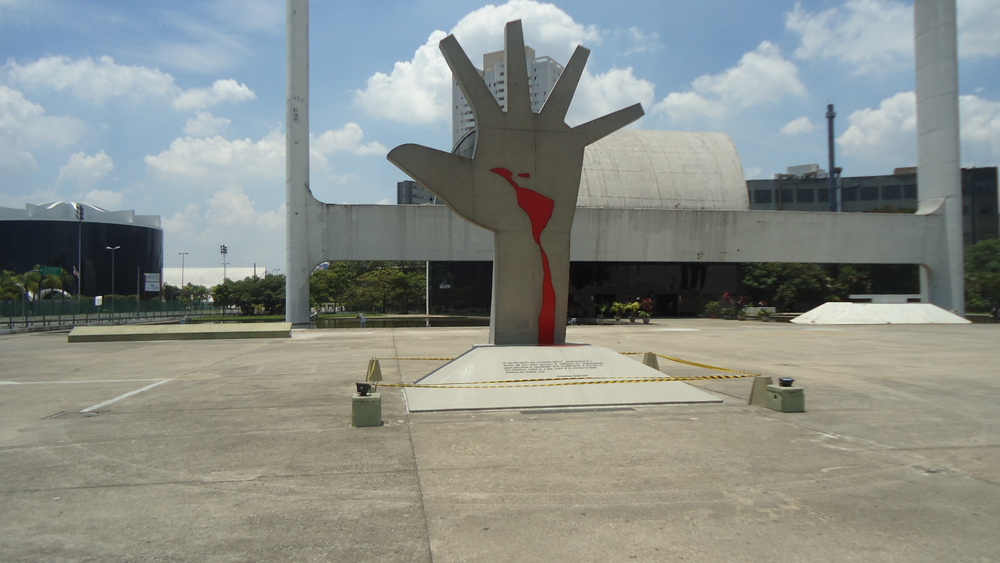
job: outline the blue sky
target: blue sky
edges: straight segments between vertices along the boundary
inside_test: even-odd
[[[576,0],[572,2],[427,0],[352,2],[314,0],[311,4],[311,71],[312,189],[319,199],[333,203],[392,203],[397,181],[407,179],[384,158],[389,149],[409,141],[450,150],[450,77],[436,43],[453,32],[477,65],[483,53],[501,49],[504,22],[522,18],[527,44],[565,64],[574,46],[581,43],[593,51],[568,119],[572,125],[640,101],[647,114],[636,126],[643,129],[721,131],[733,136],[748,178],[766,178],[797,164],[826,163],[826,103],[835,103],[838,162],[846,175],[886,174],[916,161],[912,2],[891,0],[739,1]],[[229,244],[229,262],[234,266],[284,268],[284,200],[285,0],[173,0],[167,3],[126,0],[0,0],[0,206],[16,208],[64,199],[162,217],[167,268],[179,267],[181,251],[189,268],[220,266],[219,244]],[[958,0],[963,165],[995,167],[1000,159],[1000,13],[994,0]]]

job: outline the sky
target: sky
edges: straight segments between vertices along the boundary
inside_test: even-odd
[[[468,0],[374,0],[367,2],[312,0],[310,8],[311,82],[310,86],[311,186],[315,197],[328,203],[395,204],[395,183],[408,178],[384,158],[391,148],[409,142],[451,150],[451,77],[437,44],[452,33],[478,67],[484,53],[501,50],[504,23],[521,18],[527,45],[565,64],[577,44],[593,51],[566,120],[573,126],[639,101],[647,115],[632,127],[654,130],[717,131],[731,135],[740,153],[747,179],[769,178],[793,165],[816,163],[827,169],[826,104],[835,103],[837,164],[846,176],[891,174],[894,168],[916,165],[912,1],[888,0],[735,1],[593,0],[553,3],[525,0],[491,3]],[[285,269],[285,0],[172,0],[166,3],[129,0],[0,0],[0,208],[67,200],[162,217],[166,271],[179,268],[183,251],[187,268],[221,268],[220,244],[227,244],[230,268]],[[962,166],[996,166],[1000,157],[1000,13],[994,0],[958,0]]]

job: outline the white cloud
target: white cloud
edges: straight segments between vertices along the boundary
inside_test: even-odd
[[[100,102],[112,97],[131,97],[137,99],[149,97],[165,97],[175,93],[177,89],[173,76],[156,69],[139,66],[118,65],[110,56],[73,60],[66,56],[47,56],[24,66],[9,60],[6,67],[11,80],[32,86],[47,86],[59,91],[69,90],[82,99]]]
[[[959,56],[964,57],[994,57],[1000,54],[1000,12],[995,0],[959,0],[957,4],[957,15],[959,31]]]
[[[801,43],[794,54],[801,59],[834,59],[855,66],[855,74],[880,73],[890,70],[905,68],[912,64],[914,48],[913,5],[893,0],[848,0],[843,6],[811,13],[798,4],[786,16],[786,28],[801,35]],[[991,57],[1000,55],[1000,13],[995,0],[958,0],[957,5],[957,16],[959,51],[961,57]]]
[[[0,191],[0,207],[17,208],[22,208],[27,204],[37,204],[40,202],[64,201],[70,199],[52,188],[46,188],[23,194],[12,194],[5,191]]]
[[[145,157],[145,162],[151,170],[164,177],[177,177],[186,179],[202,186],[254,185],[264,183],[273,184],[277,181],[284,181],[286,137],[280,130],[273,130],[260,140],[245,139],[229,140],[219,135],[203,138],[190,136],[174,140],[166,151]],[[347,152],[357,155],[384,155],[389,151],[379,142],[363,143],[364,132],[356,123],[349,123],[339,130],[329,130],[313,137],[311,144],[311,163],[318,168],[327,168],[328,156],[336,152]]]
[[[855,74],[878,73],[909,64],[913,55],[913,7],[893,0],[849,0],[841,7],[836,7],[818,12],[808,12],[797,2],[793,11],[786,14],[786,28],[801,35],[801,44],[794,53],[796,57],[804,59],[819,59],[832,58],[855,66]]]
[[[816,129],[817,125],[807,116],[803,116],[791,121],[781,128],[780,133],[784,135],[796,135],[810,132]]]
[[[285,27],[285,3],[273,0],[213,0],[211,8],[217,18],[238,29],[246,31],[261,31],[276,34],[284,33]]]
[[[631,67],[623,69],[614,68],[603,74],[594,75],[587,71],[582,75],[579,88],[567,116],[567,124],[574,125],[588,121],[637,103],[641,103],[646,111],[653,106],[655,99],[655,86],[649,81],[637,78]]]
[[[960,112],[962,135],[962,158],[964,166],[995,166],[1000,155],[1000,101],[986,99],[972,95],[960,96]]]
[[[158,69],[141,66],[120,65],[108,56],[73,60],[65,56],[48,56],[24,65],[8,60],[5,70],[12,81],[35,87],[46,86],[59,91],[69,91],[81,99],[97,102],[102,102],[110,98],[123,97],[139,100],[154,98],[170,100],[174,108],[181,110],[199,110],[221,103],[236,103],[254,99],[256,95],[248,86],[231,79],[220,79],[208,88],[195,88],[184,90],[177,85],[173,76]]]
[[[313,136],[311,143],[311,150],[324,155],[339,151],[343,151],[358,155],[387,154],[389,150],[379,142],[362,143],[364,133],[361,127],[355,123],[347,123],[339,131],[328,130],[318,136]]]
[[[626,30],[616,30],[615,35],[626,37],[633,45],[622,54],[626,56],[638,53],[643,53],[659,51],[662,47],[658,33],[654,31],[646,33],[637,27],[633,26]]]
[[[355,91],[355,104],[370,114],[413,125],[447,121],[451,115],[452,74],[439,50],[438,44],[448,33],[439,30],[431,33],[426,43],[419,47],[411,60],[396,62],[391,73],[377,73],[370,77],[365,89]],[[503,46],[503,29],[507,21],[523,19],[525,42],[535,49],[538,56],[550,56],[565,64],[576,46],[581,44],[590,46],[600,43],[601,37],[597,29],[577,23],[570,16],[553,4],[546,4],[531,0],[512,0],[502,5],[488,5],[474,11],[462,18],[450,33],[454,34],[473,63],[481,67],[482,54],[500,50]]]
[[[736,65],[718,74],[701,76],[693,81],[691,91],[670,93],[666,98],[657,104],[654,110],[667,114],[670,118],[680,120],[698,117],[720,118],[731,111],[760,105],[776,103],[787,96],[804,96],[806,91],[798,76],[798,67],[783,57],[778,46],[765,40],[753,51],[744,54]]]
[[[73,182],[77,187],[89,188],[105,178],[114,170],[114,162],[103,150],[93,156],[88,156],[83,152],[79,152],[72,155],[67,163],[60,168],[57,184],[61,184],[65,182]]]
[[[207,251],[216,257],[207,262],[219,264],[217,251],[220,244],[227,244],[229,248],[227,259],[233,269],[256,262],[263,269],[265,264],[279,265],[284,263],[283,246],[274,243],[284,239],[285,210],[283,203],[272,209],[261,209],[256,201],[249,196],[243,186],[231,185],[212,194],[202,204],[188,203],[183,210],[162,220],[165,238],[173,249],[190,253],[188,265],[199,262],[198,255],[204,256]],[[188,276],[188,281],[194,281],[194,276]]]
[[[903,92],[883,100],[877,108],[867,108],[855,111],[848,116],[849,126],[841,136],[837,138],[837,143],[845,155],[871,160],[882,160],[895,163],[899,166],[911,165],[916,162],[916,109],[914,92]]]
[[[214,228],[251,227],[255,229],[263,229],[271,233],[268,238],[278,238],[282,234],[284,223],[284,216],[279,210],[257,211],[256,202],[247,195],[242,187],[232,185],[216,192],[208,201],[208,208],[205,213],[205,217]]]
[[[22,93],[0,84],[0,169],[16,172],[34,172],[38,167],[31,150],[54,147],[59,148],[71,145],[81,139],[86,127],[81,120],[71,117],[58,117],[45,115],[45,110],[41,105],[28,101]]]
[[[916,102],[915,92],[903,92],[883,100],[877,108],[867,108],[853,112],[848,118],[849,128],[836,140],[845,155],[876,161],[881,160],[896,163],[900,166],[916,163],[916,135],[917,131]],[[1000,101],[989,100],[973,95],[960,96],[961,138],[964,165],[995,166],[995,147],[1000,146]]]
[[[228,140],[221,136],[205,138],[186,137],[177,139],[171,143],[169,149],[158,154],[144,157],[145,162],[151,170],[165,176],[177,176],[189,179],[206,186],[217,186],[259,181],[263,179],[278,180],[284,175],[285,137],[280,131],[274,130],[258,142],[248,139]]]
[[[1000,101],[989,100],[973,95],[962,95],[960,99],[960,107],[963,138],[968,142],[987,142],[1000,135]]]
[[[176,240],[186,241],[185,242],[194,240],[202,219],[200,208],[197,204],[191,203],[187,203],[182,212],[178,212],[169,217],[162,219],[163,230]]]
[[[355,103],[370,114],[411,125],[424,124],[440,121],[450,117],[451,91],[452,78],[449,68],[438,50],[437,44],[447,35],[443,32],[435,31],[424,45],[419,48],[411,61],[395,63],[392,74],[377,73],[369,78],[366,89],[355,91]]]
[[[186,135],[194,137],[209,137],[219,134],[223,131],[231,124],[231,119],[216,117],[211,113],[206,111],[201,111],[194,117],[187,120],[184,130]]]
[[[97,189],[89,192],[83,196],[82,201],[92,205],[112,210],[117,209],[121,209],[125,201],[125,193],[106,190],[101,190]]]
[[[172,102],[173,107],[180,110],[199,110],[222,103],[236,103],[256,99],[256,94],[246,85],[231,79],[217,80],[210,88],[193,88],[180,93]]]

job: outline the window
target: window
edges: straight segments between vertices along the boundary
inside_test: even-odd
[[[903,198],[908,199],[917,200],[917,187],[913,184],[903,186]]]
[[[817,197],[816,201],[821,202],[829,202],[829,189],[827,188],[817,189]]]
[[[842,201],[858,201],[858,187],[846,187],[841,189],[841,193]]]
[[[873,201],[879,199],[879,188],[876,186],[862,186],[861,188],[860,199],[863,201]]]
[[[754,203],[761,204],[769,204],[773,202],[773,192],[768,189],[759,189],[754,191]]]
[[[786,189],[781,192],[781,203],[794,203],[794,192],[790,189]]]
[[[897,185],[893,186],[882,186],[882,199],[887,200],[897,200],[902,199],[902,186]]]
[[[796,188],[796,198],[799,203],[811,203],[815,201],[815,190],[811,188]]]

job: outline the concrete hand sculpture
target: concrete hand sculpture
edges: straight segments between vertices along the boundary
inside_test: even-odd
[[[453,35],[440,42],[440,48],[473,111],[478,131],[473,159],[413,144],[400,145],[390,152],[387,159],[435,194],[460,216],[495,233],[494,273],[490,340],[492,344],[548,345],[565,343],[567,297],[569,284],[570,234],[575,212],[585,147],[643,116],[639,103],[572,128],[564,120],[590,51],[578,46],[539,113],[532,112],[523,34],[520,21],[509,22],[505,29],[506,111],[499,104]]]

